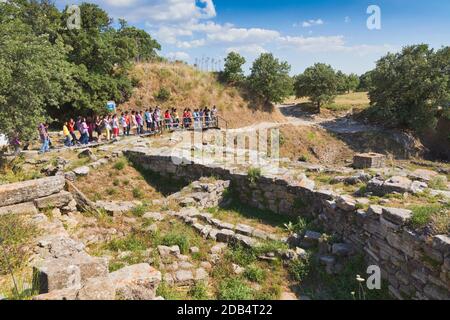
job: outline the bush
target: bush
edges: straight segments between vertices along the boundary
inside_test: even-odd
[[[26,263],[28,256],[27,246],[29,241],[39,233],[35,226],[25,221],[21,216],[13,214],[8,214],[6,215],[0,215],[0,243],[2,252],[0,252],[0,275],[8,273],[10,268],[14,270],[22,267]]]
[[[292,278],[296,281],[300,282],[302,281],[309,275],[310,271],[310,263],[309,258],[307,259],[301,259],[295,260],[290,264],[289,268],[289,272]]]
[[[219,290],[218,297],[219,300],[249,300],[253,299],[253,291],[242,279],[238,278],[227,279],[222,281],[219,286]]]
[[[420,228],[425,226],[431,222],[432,222],[433,216],[437,214],[442,210],[442,206],[440,205],[429,205],[425,206],[416,206],[411,208],[413,213],[412,212],[411,225],[415,228]]]
[[[116,239],[113,240],[107,244],[107,248],[112,251],[116,252],[123,251],[142,251],[147,249],[147,245],[143,239],[134,234],[133,234],[124,238]]]
[[[261,176],[261,169],[259,168],[254,168],[252,167],[248,169],[248,173],[247,171],[249,181],[253,184],[257,182]]]
[[[126,164],[127,163],[123,160],[120,160],[116,162],[113,166],[113,168],[119,171],[123,170],[125,168]]]
[[[208,300],[209,298],[208,292],[207,290],[207,286],[205,282],[198,282],[190,289],[189,294],[193,299],[198,300]]]
[[[144,194],[142,190],[138,188],[133,188],[132,193],[134,198],[138,199],[142,199],[144,196]]]
[[[262,269],[255,265],[249,265],[245,270],[244,275],[249,281],[260,283],[266,279],[267,275],[267,273]]]
[[[160,88],[160,89],[155,95],[155,97],[158,101],[163,102],[167,101],[169,100],[171,95],[170,91],[165,88]]]
[[[190,241],[189,237],[183,234],[169,233],[163,237],[161,243],[166,246],[175,246],[175,245],[179,246],[180,250],[181,253],[184,254],[188,253],[190,246]]]

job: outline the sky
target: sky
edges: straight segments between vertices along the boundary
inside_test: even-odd
[[[426,43],[435,48],[449,45],[450,35],[450,1],[445,0],[306,0],[128,0],[87,0],[97,4],[109,13],[116,23],[119,18],[125,18],[129,24],[145,30],[162,45],[161,54],[171,60],[182,60],[209,70],[219,70],[223,65],[223,60],[230,51],[237,51],[247,59],[245,69],[247,73],[252,63],[261,53],[271,52],[278,58],[292,65],[291,75],[303,72],[305,68],[319,62],[330,64],[336,69],[349,73],[361,74],[373,68],[377,60],[388,52],[396,52],[406,45]],[[65,5],[80,4],[78,0],[56,0],[57,6],[63,9]]]

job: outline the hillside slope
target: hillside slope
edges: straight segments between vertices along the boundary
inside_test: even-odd
[[[283,122],[283,117],[278,110],[264,110],[259,106],[255,106],[246,101],[238,89],[221,84],[218,80],[216,74],[199,71],[183,63],[154,62],[136,65],[130,73],[131,77],[139,83],[128,103],[119,106],[120,110],[140,110],[158,105],[164,109],[170,107],[177,107],[180,114],[185,107],[195,108],[216,105],[220,115],[228,121],[228,128],[236,128],[264,121]],[[166,101],[157,100],[156,96],[161,88],[170,92],[170,98]]]

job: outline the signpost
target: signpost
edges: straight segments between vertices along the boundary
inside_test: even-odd
[[[107,108],[110,113],[111,111],[111,113],[116,111],[116,103],[113,101],[108,101],[107,104]]]

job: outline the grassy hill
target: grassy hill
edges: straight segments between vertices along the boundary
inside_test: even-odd
[[[277,110],[267,110],[260,106],[252,104],[243,97],[243,93],[236,88],[224,85],[218,81],[217,74],[198,71],[190,66],[180,63],[155,62],[136,65],[129,75],[139,84],[129,101],[118,108],[122,110],[140,110],[159,105],[164,109],[170,107],[177,107],[180,114],[185,107],[195,108],[216,105],[219,110],[219,114],[227,120],[229,128],[236,128],[264,121],[282,121],[283,117]],[[158,94],[163,91],[169,92],[170,96],[167,100],[159,98]]]

